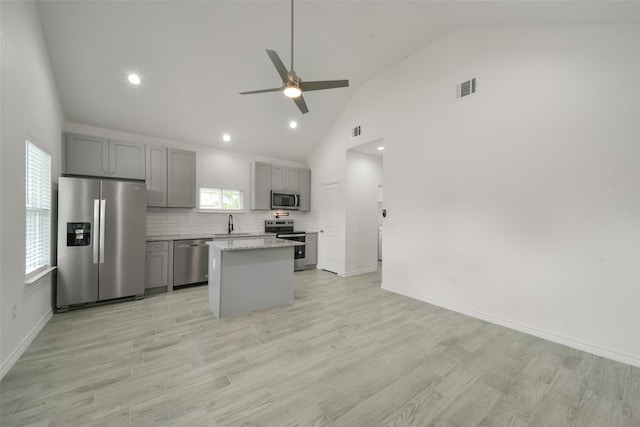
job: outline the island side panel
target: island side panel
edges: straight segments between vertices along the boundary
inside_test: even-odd
[[[220,276],[220,317],[249,312],[279,305],[293,302],[293,278],[294,260],[292,247],[266,249],[215,251],[221,254],[221,262],[217,265]]]
[[[209,246],[209,276],[208,280],[209,302],[209,307],[216,317],[220,318],[220,296],[221,272],[220,268],[221,262],[221,252],[220,248],[210,245]]]

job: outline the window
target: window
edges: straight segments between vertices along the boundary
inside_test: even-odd
[[[25,258],[26,276],[50,265],[51,227],[51,156],[31,142],[26,140],[26,178],[25,182],[26,194],[26,253]]]
[[[200,196],[199,209],[212,211],[217,210],[243,210],[243,192],[238,190],[209,188],[200,188]]]

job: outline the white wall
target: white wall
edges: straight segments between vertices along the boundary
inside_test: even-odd
[[[346,225],[345,243],[346,247],[345,276],[360,274],[377,270],[378,262],[378,216],[377,207],[379,186],[383,184],[382,158],[349,150],[347,154],[345,177],[346,205]]]
[[[8,371],[50,317],[52,313],[52,284],[51,275],[46,277],[28,288],[25,284],[25,139],[29,136],[42,148],[52,155],[52,172],[55,188],[61,165],[60,142],[62,124],[64,120],[40,26],[37,10],[32,2],[2,2],[1,21],[2,34],[1,87],[0,227],[1,231],[0,249],[0,308],[1,328],[0,345],[1,377]],[[11,306],[16,303],[16,319],[11,320]]]
[[[264,231],[264,219],[274,219],[272,211],[250,211],[250,165],[254,160],[295,167],[308,167],[304,163],[244,154],[221,149],[177,141],[173,141],[142,135],[71,123],[66,123],[64,127],[65,131],[161,146],[196,151],[196,187],[218,187],[242,190],[244,194],[245,213],[234,213],[234,229],[235,233]],[[228,213],[200,213],[195,209],[157,208],[147,208],[147,236],[223,233],[227,233]],[[296,228],[305,231],[317,231],[317,215],[300,212],[291,212],[289,219],[295,219]]]
[[[383,287],[394,291],[640,367],[640,223],[639,34],[637,26],[588,26],[469,28],[449,34],[367,84],[357,94],[309,160],[317,176],[344,180],[344,151],[349,148],[349,128],[360,123],[367,140],[385,138],[384,176],[386,217]],[[478,94],[462,101],[454,102],[455,84],[473,77],[478,79]]]

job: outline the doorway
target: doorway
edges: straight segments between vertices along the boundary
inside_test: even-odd
[[[352,147],[347,150],[347,154],[344,189],[345,221],[345,274],[349,276],[371,272],[381,268],[382,250],[382,205],[383,165],[384,161],[383,156],[384,140],[380,138],[364,144]]]

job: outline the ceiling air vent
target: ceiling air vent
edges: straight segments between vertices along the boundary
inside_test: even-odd
[[[473,79],[468,80],[457,85],[456,92],[456,99],[460,99],[465,97],[476,93],[477,86],[476,82],[476,78],[471,78]]]
[[[351,139],[354,139],[360,136],[361,134],[361,126],[359,125],[352,129]]]

